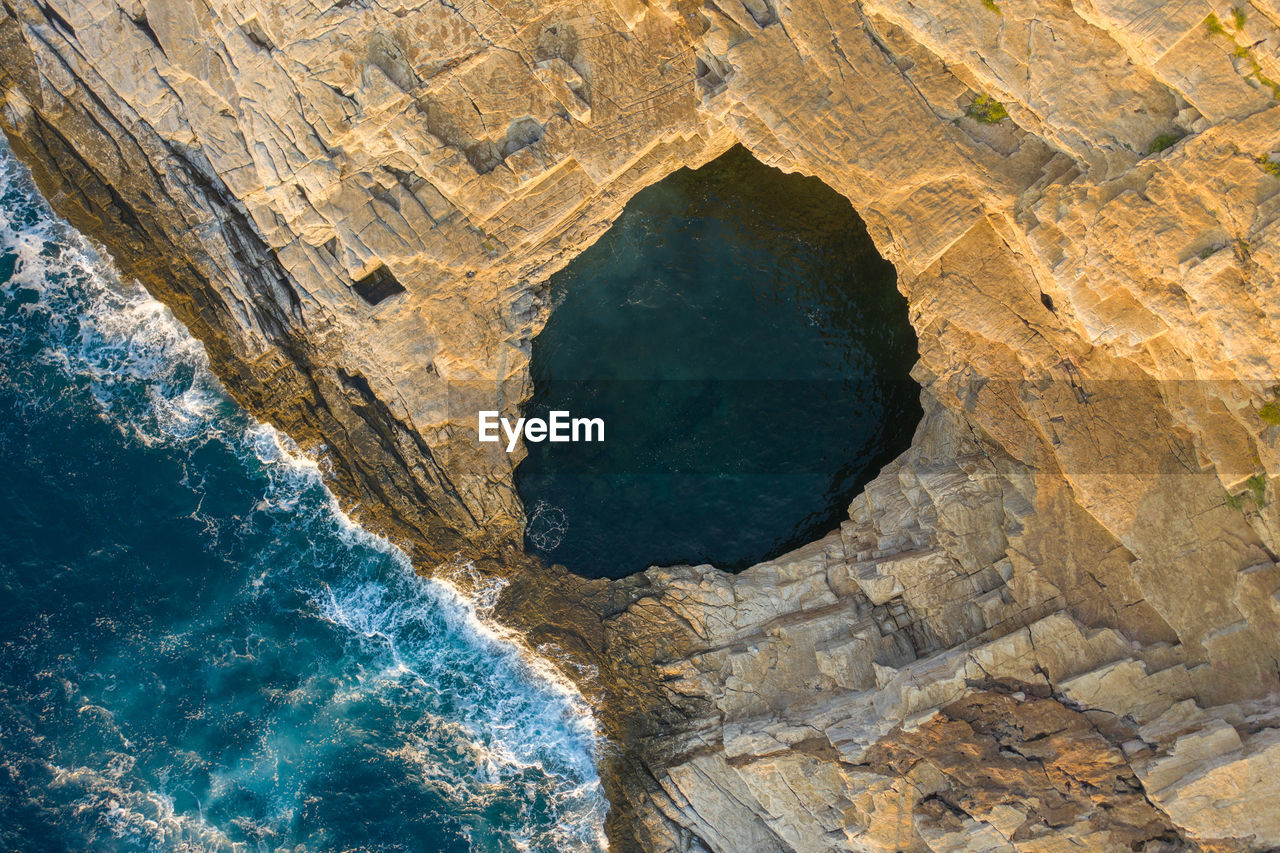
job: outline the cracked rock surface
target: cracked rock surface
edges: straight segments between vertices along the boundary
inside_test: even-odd
[[[329,483],[356,517],[403,545],[424,572],[507,580],[496,614],[564,666],[599,704],[614,848],[694,851],[1265,850],[1280,846],[1280,590],[1276,390],[1280,372],[1280,8],[1274,1],[956,0],[568,0],[358,0],[333,5],[255,0],[0,0],[0,125],[56,209],[101,242],[207,344],[213,366],[239,401],[333,463]],[[476,409],[516,411],[527,394],[530,341],[546,320],[545,279],[598,237],[634,193],[680,167],[702,164],[738,142],[768,164],[817,176],[849,199],[896,270],[918,335],[924,416],[913,445],[854,500],[847,522],[822,540],[733,576],[708,566],[658,568],[618,582],[586,581],[519,553],[524,516],[511,481],[516,457],[474,440]]]

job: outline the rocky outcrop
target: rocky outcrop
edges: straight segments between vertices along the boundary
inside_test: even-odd
[[[248,408],[331,460],[333,488],[358,517],[405,545],[424,571],[500,573],[510,581],[495,612],[566,666],[601,703],[614,846],[691,850],[1261,850],[1279,845],[1280,568],[1276,567],[1280,263],[1280,9],[1271,3],[978,0],[575,2],[266,4],[255,0],[3,0],[0,123],[56,208],[102,241],[208,345],[214,367]],[[912,447],[865,490],[839,532],[733,577],[706,566],[657,569],[615,584],[579,580],[518,554],[523,515],[512,486],[513,457],[473,439],[476,408],[516,409],[527,394],[529,342],[546,318],[544,280],[603,231],[633,193],[680,167],[705,162],[738,142],[769,164],[817,176],[849,198],[898,272],[918,335],[925,416]]]

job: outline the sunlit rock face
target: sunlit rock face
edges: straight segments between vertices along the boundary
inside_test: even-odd
[[[848,201],[814,179],[783,175],[737,147],[698,171],[682,170],[636,196],[606,235],[551,279],[552,318],[533,344],[534,393],[524,412],[545,420],[553,410],[602,419],[606,441],[575,440],[571,430],[530,443],[515,481],[530,515],[525,541],[534,552],[584,575],[618,577],[655,565],[708,563],[737,570],[784,553],[838,527],[854,494],[886,463],[906,448],[920,416],[919,389],[908,374],[916,358],[915,339],[891,264],[882,260]]]
[[[208,344],[215,368],[250,409],[331,457],[333,486],[356,513],[403,542],[426,571],[462,552],[504,556],[479,566],[511,578],[496,612],[537,644],[562,650],[601,701],[601,721],[620,746],[605,759],[615,845],[687,850],[972,849],[1013,828],[1013,817],[980,795],[939,808],[925,758],[869,765],[866,754],[991,681],[1014,679],[1142,727],[1115,779],[1138,779],[1181,843],[1249,851],[1278,845],[1268,808],[1217,808],[1216,792],[1247,785],[1274,804],[1275,665],[1279,658],[1276,381],[1280,373],[1280,224],[1277,13],[1274,3],[1214,4],[911,0],[724,4],[540,3],[306,6],[144,0],[138,3],[11,2],[0,8],[0,122],[56,207],[103,241]],[[918,337],[924,418],[910,448],[863,489],[837,533],[732,576],[707,568],[654,569],[612,585],[534,567],[517,556],[526,520],[512,480],[520,455],[475,440],[479,404],[516,416],[528,398],[531,342],[550,314],[546,280],[603,234],[634,194],[682,167],[703,165],[738,142],[765,163],[816,177],[848,199],[895,270]],[[1073,823],[1051,827],[1053,845],[1096,849],[1110,843]],[[463,382],[489,385],[489,398],[450,403]],[[953,790],[985,784],[962,775]]]

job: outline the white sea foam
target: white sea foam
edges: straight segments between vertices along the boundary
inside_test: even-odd
[[[20,310],[0,320],[7,347],[36,343],[35,357],[60,371],[93,400],[101,416],[132,440],[146,445],[195,449],[209,442],[220,442],[265,478],[266,485],[255,511],[312,513],[349,547],[387,554],[394,567],[374,576],[345,578],[309,593],[315,616],[347,631],[368,660],[356,690],[361,697],[399,689],[409,682],[425,696],[444,692],[458,713],[450,720],[424,711],[419,725],[394,752],[420,768],[424,779],[461,803],[479,808],[503,785],[555,784],[540,791],[559,815],[550,831],[519,823],[497,828],[516,849],[602,850],[602,822],[606,806],[592,760],[597,731],[587,703],[550,663],[530,653],[487,617],[502,584],[490,582],[469,598],[451,584],[416,577],[402,552],[353,523],[321,487],[323,460],[309,458],[271,426],[254,423],[230,402],[209,370],[205,352],[167,309],[136,283],[122,280],[95,247],[34,200],[29,177],[0,143],[0,254],[16,257],[14,274],[4,288],[11,295],[23,292]],[[128,749],[105,769],[49,766],[56,784],[83,791],[76,804],[83,817],[115,837],[132,839],[144,847],[226,850],[233,844],[224,830],[174,810],[174,798],[133,779]],[[259,768],[215,770],[214,791],[228,789]],[[220,520],[202,511],[202,501],[192,515],[216,538]],[[204,476],[192,461],[184,485],[201,495]],[[266,739],[258,751],[265,766],[279,760]],[[286,822],[296,804],[281,791],[280,814]],[[450,687],[463,671],[488,677]],[[61,403],[53,396],[31,404],[52,407]],[[261,587],[269,566],[251,582]],[[459,755],[437,754],[448,746]]]
[[[0,159],[0,252],[16,257],[15,271],[4,289],[38,294],[38,300],[26,303],[6,331],[12,336],[39,336],[45,345],[38,357],[61,368],[66,375],[85,385],[106,419],[144,444],[208,439],[219,434],[220,406],[227,404],[217,381],[208,370],[204,349],[161,304],[135,282],[123,281],[89,241],[51,214],[41,201],[34,205],[39,214],[31,221],[33,188],[28,177],[5,148]]]
[[[568,524],[563,509],[538,499],[529,516],[526,528],[526,535],[536,548],[543,552],[552,551],[560,545],[568,530]]]
[[[148,789],[136,790],[112,772],[103,772],[87,767],[63,767],[56,764],[46,764],[52,792],[62,789],[75,791],[75,799],[61,809],[67,819],[73,820],[89,830],[89,837],[97,850],[117,846],[108,842],[113,839],[135,849],[152,850],[181,850],[193,853],[220,853],[245,849],[241,845],[237,846],[225,832],[205,822],[202,816],[193,816],[175,811],[173,796]]]
[[[494,682],[479,689],[484,706],[476,706],[472,690],[454,691],[447,701],[466,705],[466,713],[450,727],[431,729],[433,736],[461,735],[467,751],[465,765],[442,770],[439,744],[420,739],[395,751],[418,766],[426,779],[460,802],[480,803],[492,797],[492,786],[520,783],[523,772],[532,770],[558,781],[552,794],[562,815],[555,837],[555,849],[602,849],[600,825],[606,807],[592,765],[596,729],[586,701],[544,660],[523,654],[502,629],[480,616],[473,601],[445,582],[422,583],[415,577],[407,590],[397,584],[394,592],[379,583],[360,583],[324,590],[313,600],[319,616],[351,632],[355,640],[381,649],[380,666],[361,678],[361,691],[396,689],[406,677],[415,680],[428,691],[444,690],[442,666],[456,665],[458,671],[473,670],[475,657],[483,657],[492,668]],[[439,635],[467,638],[466,646],[453,647]],[[520,835],[520,826],[504,828],[512,837]]]

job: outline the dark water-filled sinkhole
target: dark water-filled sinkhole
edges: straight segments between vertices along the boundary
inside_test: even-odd
[[[656,565],[711,563],[734,571],[784,553],[837,527],[851,500],[885,463],[907,448],[920,417],[919,387],[908,377],[918,349],[892,265],[880,257],[850,202],[816,179],[784,174],[737,147],[701,169],[683,169],[637,195],[608,233],[550,281],[553,312],[531,351],[534,392],[524,415],[545,418],[554,410],[605,420],[605,442],[527,442],[528,456],[517,469],[516,483],[529,517],[525,543],[532,552],[583,575],[619,577]]]

